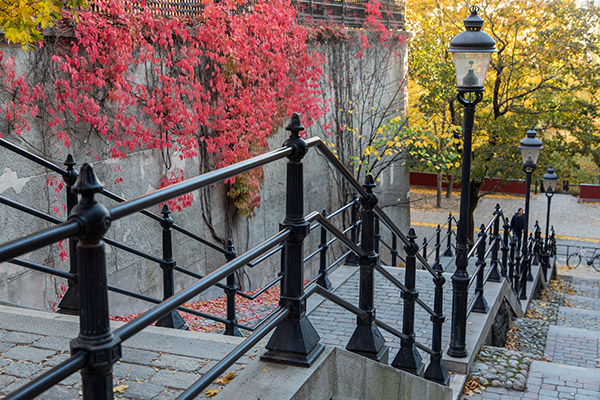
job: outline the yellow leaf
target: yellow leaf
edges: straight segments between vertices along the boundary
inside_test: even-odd
[[[205,393],[205,394],[211,398],[217,395],[220,391],[220,389],[207,389]]]
[[[232,371],[224,375],[223,377],[216,380],[215,383],[225,385],[229,383],[236,377],[236,373]]]
[[[129,385],[119,385],[113,388],[113,393],[116,393],[123,394],[128,387],[129,389]]]

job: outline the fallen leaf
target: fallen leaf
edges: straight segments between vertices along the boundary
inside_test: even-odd
[[[267,373],[267,371],[264,367],[263,369],[263,372],[266,373]]]
[[[236,373],[232,371],[224,375],[223,377],[216,380],[215,383],[225,385],[229,383],[235,378],[236,374]]]
[[[207,396],[211,398],[217,395],[220,391],[220,389],[207,389],[205,393]]]
[[[119,385],[113,388],[113,393],[116,393],[123,394],[128,387],[129,389],[129,385]]]

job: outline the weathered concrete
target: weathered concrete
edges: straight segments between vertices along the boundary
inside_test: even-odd
[[[285,399],[302,400],[356,399],[367,400],[395,399],[434,400],[450,400],[452,391],[448,388],[396,369],[338,348],[329,347],[310,368],[276,365],[256,360],[251,362],[231,384],[227,385],[214,399],[230,399],[238,397],[240,393],[244,393],[244,400],[281,400]],[[267,379],[256,379],[263,376]]]
[[[72,135],[70,149],[66,149],[34,122],[30,132],[25,132],[21,138],[12,136],[2,119],[0,129],[4,138],[62,167],[68,152],[72,152],[77,163],[91,162],[106,189],[124,198],[132,198],[155,190],[167,170],[183,170],[186,177],[195,176],[204,169],[205,160],[197,158],[181,160],[177,153],[167,154],[157,149],[149,150],[137,149],[129,151],[125,159],[111,159],[105,140],[85,130]],[[190,207],[172,215],[175,223],[221,247],[226,239],[233,238],[239,254],[251,248],[276,232],[285,212],[285,159],[264,167],[265,178],[260,209],[250,219],[234,214],[225,197],[226,189],[222,184],[193,193],[194,201]],[[65,191],[56,192],[45,184],[48,178],[54,179],[58,176],[0,147],[0,194],[36,209],[65,219]],[[64,280],[4,263],[0,269],[0,300],[47,310],[55,309],[63,290]],[[107,267],[110,284],[156,298],[162,297],[162,271],[155,263],[107,246]],[[313,148],[305,158],[305,212],[330,210],[339,205],[340,191],[347,195],[322,157]],[[136,215],[114,222],[106,236],[157,257],[161,257],[161,229],[158,223],[142,215]],[[398,163],[384,172],[377,191],[380,195],[380,203],[404,230],[408,225],[410,211],[406,200],[409,182],[407,166]],[[196,274],[207,274],[225,262],[223,255],[175,232],[174,257],[178,264]],[[46,223],[0,204],[0,225],[6,228],[0,232],[0,244],[48,227]],[[241,284],[245,290],[257,289],[275,277],[280,272],[279,257],[275,256],[254,269],[246,268]],[[110,294],[110,306],[112,315],[124,315],[145,310],[150,304],[120,295]],[[54,245],[22,257],[60,270],[68,270],[68,264],[59,258],[60,249]],[[6,56],[16,56],[17,73],[25,73],[40,54],[34,51],[23,54],[19,47],[1,46]],[[390,67],[388,81],[395,82],[395,88],[386,85],[385,90],[404,89],[406,66],[401,63]],[[288,134],[281,128],[269,138],[270,149],[279,148]],[[176,272],[176,291],[190,284],[192,279]],[[320,235],[315,234],[306,239],[306,251],[317,249]],[[317,123],[307,129],[306,136],[326,136]],[[335,259],[343,253],[336,244],[330,248],[330,259]],[[221,290],[211,290],[195,300],[223,295]],[[404,94],[395,101],[401,114],[407,98]],[[306,277],[311,276],[317,270],[313,262],[307,265]],[[355,51],[346,50],[348,59],[354,62]],[[111,205],[115,202],[99,196],[102,204]],[[348,46],[331,42],[321,46]],[[150,210],[158,214],[160,209],[155,207]]]

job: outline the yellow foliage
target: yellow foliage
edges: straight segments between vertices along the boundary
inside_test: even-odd
[[[53,21],[59,17],[60,10],[65,6],[72,8],[88,6],[86,0],[69,0],[65,2],[58,0],[0,0],[1,7],[0,18],[0,27],[4,32],[5,37],[9,42],[19,44],[24,48],[28,48],[33,46],[33,44],[43,40],[42,30],[53,26]]]

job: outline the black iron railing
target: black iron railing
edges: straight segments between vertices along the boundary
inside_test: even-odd
[[[174,294],[174,270],[200,280],[202,276],[179,266],[172,257],[172,231],[176,231],[191,239],[220,253],[229,261],[236,256],[234,244],[229,239],[226,250],[175,224],[171,217],[169,207],[165,205],[160,216],[147,210],[140,210],[141,214],[158,222],[162,228],[162,256],[158,257],[107,238],[103,241],[113,247],[148,260],[157,265],[163,270],[163,300]],[[251,296],[238,289],[234,275],[227,277],[227,284],[219,283],[215,285],[225,291],[227,302],[227,316],[223,318],[181,306],[178,310],[216,322],[224,324],[226,335],[242,336],[239,327],[252,332],[256,327],[238,324],[236,314],[236,296],[254,300],[281,280],[280,275],[262,289]],[[58,306],[58,312],[79,315],[76,257],[75,253],[77,238],[71,237],[69,241],[69,272],[65,273],[56,269],[18,259],[9,260],[11,263],[67,279],[67,289]],[[62,176],[65,183],[67,209],[69,213],[77,203],[77,195],[70,190],[79,175],[75,168],[76,164],[72,156],[68,155],[65,162],[66,170],[5,140],[0,138],[0,146],[17,154]],[[58,224],[64,221],[0,195],[0,203],[51,223]],[[188,329],[179,312],[174,311],[157,322],[158,326],[182,329]],[[159,299],[109,285],[109,290],[116,293],[154,304],[161,303]],[[246,265],[253,268],[281,249],[279,248]],[[118,202],[126,201],[121,197],[103,188],[102,195]],[[263,321],[258,321],[258,327]]]
[[[281,297],[279,307],[237,348],[182,394],[180,398],[193,398],[259,340],[274,330],[262,359],[309,366],[322,350],[318,335],[305,314],[305,301],[312,293],[318,293],[355,313],[357,317],[357,327],[348,344],[347,349],[375,359],[385,359],[388,351],[378,327],[387,330],[401,339],[401,349],[391,365],[419,374],[424,367],[417,348],[427,352],[432,356],[424,377],[442,383],[448,383],[448,373],[442,362],[442,288],[444,280],[440,270],[432,269],[418,251],[413,230],[405,237],[394,223],[377,205],[373,179],[369,177],[364,185],[360,185],[351,174],[317,137],[303,141],[298,134],[303,128],[296,115],[287,129],[292,133],[284,147],[253,158],[106,208],[97,201],[97,197],[103,190],[90,164],[83,164],[79,178],[71,189],[81,197],[65,222],[53,220],[57,225],[0,246],[0,262],[13,260],[21,255],[68,238],[77,238],[76,261],[77,274],[63,272],[59,275],[75,281],[78,288],[80,317],[80,335],[71,342],[71,358],[11,394],[9,398],[30,398],[38,395],[73,372],[81,370],[83,398],[112,398],[112,366],[120,357],[122,343],[154,322],[167,317],[187,301],[232,275],[241,268],[283,248],[281,283]],[[219,182],[249,170],[288,157],[286,214],[281,231],[252,249],[234,258],[233,249],[228,249],[231,260],[178,293],[170,296],[134,320],[114,331],[109,327],[108,290],[104,252],[105,235],[112,222],[184,194]],[[304,216],[303,203],[302,158],[312,146],[316,148],[356,190],[360,204],[360,226],[360,245],[356,244],[331,222],[336,213],[327,216],[314,212]],[[360,272],[360,290],[358,307],[340,298],[316,280],[304,290],[303,241],[317,225],[326,230],[357,256]],[[373,274],[376,270],[402,290],[405,315],[401,332],[375,318]],[[401,283],[381,266],[375,248],[375,227],[376,215],[382,224],[400,239],[407,254],[405,282]],[[432,309],[419,299],[415,284],[416,259],[433,275],[437,295]],[[416,303],[431,315],[434,337],[431,349],[416,342],[414,330],[414,309]],[[173,224],[166,208],[161,218],[164,242],[168,243]],[[168,271],[173,264],[168,244],[161,258],[153,259]],[[328,241],[321,230],[320,255],[326,251]],[[321,266],[319,276],[325,279],[327,268]],[[20,265],[44,270],[21,260]],[[346,208],[356,205],[354,200]]]

